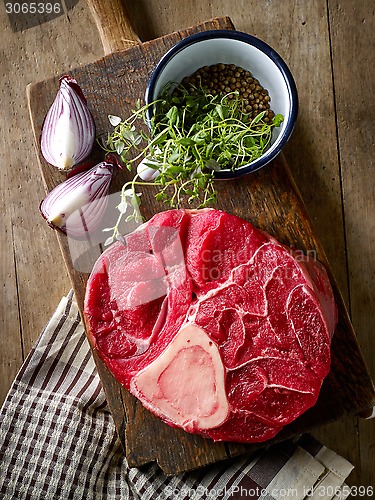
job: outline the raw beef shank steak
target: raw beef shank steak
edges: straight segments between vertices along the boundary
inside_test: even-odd
[[[104,251],[96,263],[88,281],[84,311],[90,342],[114,376],[154,414],[168,424],[219,441],[257,442],[272,438],[284,427],[316,403],[322,382],[330,368],[330,344],[337,320],[336,307],[327,274],[320,262],[293,251],[242,219],[217,210],[173,210],[160,213],[125,238],[125,243],[117,242]]]

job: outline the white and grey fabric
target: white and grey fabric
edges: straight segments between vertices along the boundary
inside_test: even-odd
[[[353,467],[349,462],[324,446],[308,435],[270,447],[251,458],[244,456],[199,470],[173,477],[166,477],[155,463],[144,469],[129,468],[112,420],[79,315],[74,296],[71,291],[61,302],[17,376],[0,411],[0,499],[12,500],[25,499],[83,499],[87,500],[110,499],[133,500],[200,499],[252,499],[271,500],[315,498],[324,499],[345,499],[351,491],[344,482]]]

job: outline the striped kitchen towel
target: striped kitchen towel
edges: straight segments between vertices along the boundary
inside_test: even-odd
[[[84,332],[73,293],[71,292],[61,302],[17,376],[0,412],[0,499],[21,499],[122,499],[160,500],[171,499],[226,499],[299,500],[304,498],[345,499],[351,490],[343,483],[353,468],[351,464],[309,436],[304,436],[297,441],[288,441],[260,452],[255,458],[241,457],[235,460],[214,465],[207,468],[173,477],[166,477],[155,463],[142,470],[128,467],[112,420]]]

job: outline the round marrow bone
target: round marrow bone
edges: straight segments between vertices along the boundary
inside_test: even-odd
[[[135,376],[130,384],[130,390],[136,397],[141,398],[145,406],[149,408],[153,413],[168,420],[173,424],[191,432],[197,429],[209,429],[221,425],[227,418],[229,411],[229,406],[225,390],[225,377],[223,364],[217,347],[203,329],[193,324],[184,325],[165,351],[154,361]]]

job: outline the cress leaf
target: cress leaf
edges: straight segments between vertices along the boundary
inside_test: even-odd
[[[116,143],[116,151],[118,155],[121,155],[123,151],[125,146],[124,142],[121,141]]]
[[[192,138],[188,137],[184,137],[177,140],[177,144],[179,144],[183,146],[190,146],[195,144],[195,142]]]
[[[166,117],[168,118],[168,122],[170,126],[178,125],[179,119],[178,109],[176,106],[172,106],[168,112],[167,111]]]
[[[108,119],[112,126],[116,127],[118,125],[122,122],[121,118],[117,116],[113,115],[108,115]]]
[[[104,246],[108,246],[114,242],[114,238],[115,237],[111,236],[107,238],[104,243]]]
[[[215,107],[215,109],[217,113],[221,119],[222,120],[224,120],[225,119],[223,110],[223,106],[221,104],[217,104]]]
[[[244,138],[244,143],[245,147],[249,148],[253,148],[251,147],[255,146],[255,140],[252,136],[248,135]]]
[[[168,157],[168,161],[169,163],[173,163],[177,161],[180,157],[181,156],[179,152],[175,152],[173,153]]]
[[[124,200],[122,200],[118,206],[117,207],[117,208],[121,214],[127,213],[126,212],[128,208],[128,203]]]
[[[252,120],[251,125],[252,126],[258,123],[264,118],[265,112],[264,110],[263,112],[262,112],[255,116],[256,117]]]
[[[276,114],[272,121],[272,125],[276,127],[279,127],[284,120],[284,118],[282,114]]]
[[[168,170],[168,174],[172,176],[170,177],[174,177],[175,175],[179,174],[184,171],[184,168],[182,166],[178,165],[169,165]]]

